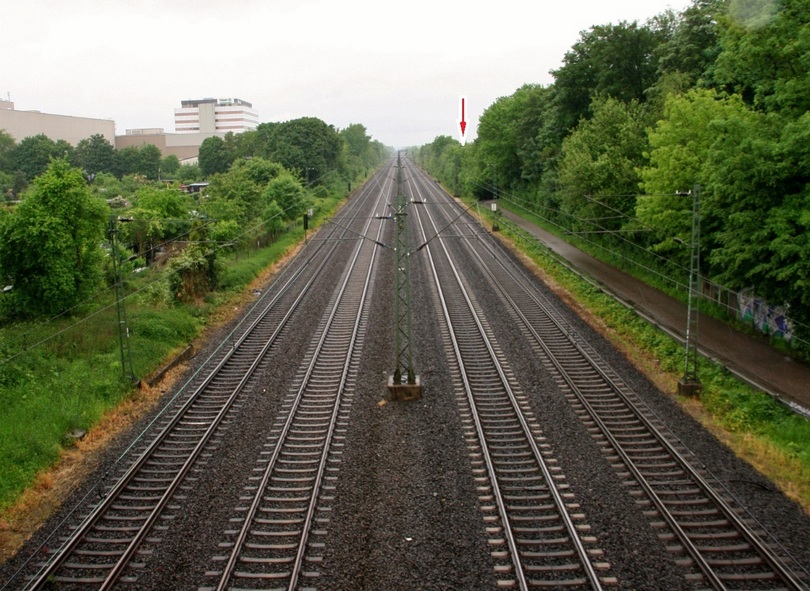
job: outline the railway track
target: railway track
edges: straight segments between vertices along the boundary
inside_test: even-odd
[[[456,236],[465,242],[479,276],[489,282],[542,362],[566,394],[583,422],[589,427],[659,536],[684,571],[684,576],[695,588],[739,590],[807,589],[808,575],[750,518],[722,485],[702,468],[698,460],[666,428],[619,376],[567,322],[561,314],[539,293],[534,284],[496,241],[482,238],[479,227],[465,218],[457,227]],[[425,193],[421,200],[449,203],[449,197],[422,176],[420,184]],[[448,214],[445,219],[456,218],[459,210],[455,205]]]
[[[315,579],[320,575],[313,567],[320,561],[321,538],[328,522],[336,469],[340,461],[342,441],[346,428],[357,371],[358,359],[366,330],[366,319],[383,225],[378,219],[373,230],[370,216],[362,232],[363,237],[375,230],[373,241],[359,240],[352,259],[312,342],[307,361],[300,370],[297,382],[284,404],[285,411],[271,430],[264,454],[255,470],[233,522],[242,526],[226,533],[227,540],[221,544],[230,553],[214,558],[215,564],[223,566],[207,573],[217,584],[202,589],[224,590],[234,586],[240,589],[295,589],[304,581]],[[376,203],[377,218],[383,217],[387,203],[383,200]]]
[[[810,578],[750,517],[724,487],[541,293],[533,277],[432,181],[407,161],[412,247],[423,246],[414,255],[437,314],[434,324],[444,349],[455,401],[474,481],[488,547],[501,588],[623,589],[619,563],[626,559],[591,532],[587,517],[545,437],[536,401],[521,390],[520,362],[502,352],[498,338],[514,338],[536,368],[543,366],[587,429],[651,528],[672,556],[685,585],[695,589],[752,590],[807,589]],[[332,514],[341,515],[338,473],[352,470],[341,465],[356,384],[367,391],[358,373],[376,274],[393,184],[390,168],[368,184],[274,281],[249,314],[178,393],[174,402],[132,452],[101,499],[72,524],[64,543],[22,588],[107,589],[117,585],[150,588],[163,583],[162,576],[141,577],[158,559],[183,549],[175,518],[185,516],[186,495],[204,485],[207,463],[231,442],[262,372],[285,356],[308,301],[318,292],[318,315],[312,316],[292,364],[298,370],[262,416],[269,421],[253,421],[258,444],[239,449],[239,480],[233,479],[228,498],[214,501],[221,509],[197,560],[181,575],[201,591],[228,589],[295,589],[336,588],[333,537]],[[470,535],[483,545],[473,517]],[[504,313],[492,313],[493,293]],[[604,526],[595,512],[590,512],[595,526]],[[406,561],[415,555],[401,550]]]
[[[109,589],[119,582],[133,582],[148,560],[150,550],[144,546],[157,544],[179,509],[183,496],[180,491],[196,479],[189,475],[205,463],[205,458],[213,452],[227,427],[230,414],[240,408],[240,396],[259,368],[279,353],[286,331],[301,304],[315,288],[323,289],[318,280],[327,266],[339,265],[341,253],[348,250],[343,240],[357,233],[352,226],[368,207],[368,200],[377,193],[377,202],[386,188],[368,186],[341,212],[346,224],[333,224],[321,239],[289,266],[243,322],[208,360],[194,388],[184,386],[186,393],[175,409],[156,427],[157,435],[141,446],[135,459],[61,545],[26,584],[25,589],[38,589],[52,586]]]
[[[564,491],[567,487],[524,396],[517,385],[469,285],[472,280],[456,264],[443,238],[427,241],[446,227],[447,220],[436,221],[430,207],[411,206],[419,226],[419,241],[424,243],[438,307],[443,313],[442,330],[454,368],[457,401],[461,410],[483,511],[500,585],[526,589],[537,586],[572,589],[600,589],[616,582],[607,573],[609,565],[600,560],[601,552],[596,545],[597,540],[587,534],[589,528],[572,495]],[[420,197],[419,202],[428,203],[416,182],[410,184]]]

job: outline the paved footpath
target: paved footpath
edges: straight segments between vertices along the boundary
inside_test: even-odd
[[[752,385],[778,398],[806,417],[810,418],[810,366],[789,358],[772,347],[765,340],[742,333],[715,319],[701,314],[699,320],[699,349],[702,354],[720,362],[730,371]],[[687,318],[687,305],[650,286],[630,275],[593,257],[502,207],[501,214],[531,234],[551,250],[618,299],[631,306],[651,322],[683,342]]]

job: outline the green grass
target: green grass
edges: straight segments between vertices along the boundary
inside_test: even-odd
[[[46,322],[19,323],[0,328],[0,361],[18,353],[12,361],[0,364],[0,473],[0,510],[7,509],[34,480],[39,472],[56,463],[64,447],[72,444],[66,434],[75,429],[90,429],[108,411],[134,392],[132,385],[123,376],[117,328],[117,317],[112,293],[106,292],[97,297],[95,311],[86,310],[82,321],[77,324],[79,316]],[[228,305],[267,267],[282,257],[287,250],[303,238],[303,229],[296,225],[271,245],[258,250],[223,254],[224,268],[218,289],[198,302],[181,304],[172,300],[164,270],[152,270],[127,279],[126,309],[131,336],[130,343],[133,372],[139,378],[147,377],[163,365],[171,354],[194,339],[221,305]],[[343,199],[327,198],[318,200],[315,218],[309,227],[314,228],[332,214]]]
[[[704,390],[699,401],[716,424],[737,439],[756,439],[756,445],[746,444],[748,452],[768,459],[758,462],[755,457],[749,458],[766,474],[780,483],[802,502],[806,508],[810,508],[810,423],[774,399],[739,380],[722,367],[706,359],[701,359],[699,369]],[[684,350],[682,345],[638,316],[613,298],[566,268],[538,241],[516,227],[499,220],[501,232],[568,291],[587,309],[602,320],[617,334],[618,338],[655,359],[660,369],[672,378],[681,377],[684,367]],[[490,223],[494,220],[490,211],[482,211]]]

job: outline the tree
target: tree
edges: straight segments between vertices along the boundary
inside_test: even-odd
[[[176,180],[184,184],[187,184],[202,181],[203,176],[198,164],[181,164],[176,174]]]
[[[369,151],[371,138],[367,134],[365,126],[358,124],[351,124],[340,131],[340,135],[346,143],[349,156],[357,158],[361,163],[365,163]]]
[[[550,123],[553,91],[549,88],[537,85],[525,85],[508,97],[502,97],[485,110],[480,119],[477,140],[481,165],[485,168],[490,179],[500,187],[515,187],[523,183],[539,179],[543,173],[550,153],[547,149],[547,144],[540,131]]]
[[[224,140],[217,136],[212,136],[204,140],[201,145],[199,151],[198,161],[200,169],[204,177],[211,177],[216,174],[226,172],[230,167],[234,160],[234,156],[227,149]]]
[[[140,166],[140,149],[136,146],[128,146],[116,151],[115,166],[115,174],[118,178],[122,178],[128,175],[137,174]]]
[[[752,3],[748,2],[731,2],[727,15],[720,20],[720,44],[722,51],[718,57],[714,72],[715,82],[728,91],[740,94],[750,103],[763,110],[782,113],[787,116],[798,117],[810,110],[810,62],[807,58],[810,53],[810,0],[776,0]]]
[[[65,141],[54,142],[42,133],[37,135],[25,138],[17,144],[12,153],[11,159],[13,168],[24,173],[25,177],[28,182],[46,170],[52,158],[57,158],[69,156],[72,149]]]
[[[242,224],[246,224],[258,216],[262,208],[261,197],[264,187],[251,179],[247,167],[238,165],[226,172],[215,174],[210,180],[210,184],[207,190],[208,197],[204,205],[204,209],[209,216],[218,219],[233,219]]]
[[[12,295],[21,312],[26,315],[53,314],[74,306],[98,286],[101,280],[103,252],[100,247],[109,211],[104,202],[91,194],[79,168],[71,168],[66,159],[52,161],[45,173],[35,179],[33,186],[23,201],[12,213],[4,218],[0,227],[0,268],[4,274],[10,277],[14,287]]]
[[[263,226],[266,233],[271,239],[277,237],[284,230],[285,220],[289,217],[274,200],[269,202],[262,215]]]
[[[14,194],[14,177],[11,173],[0,171],[0,203],[3,203]]]
[[[248,159],[237,159],[230,168],[233,172],[243,173],[252,182],[259,186],[264,186],[274,179],[282,175],[285,171],[283,166],[277,162],[273,162],[260,157],[255,157]]]
[[[16,144],[14,138],[9,134],[3,130],[0,129],[0,172],[4,172],[11,173],[15,172],[13,158],[13,154]]]
[[[572,129],[582,117],[589,117],[591,101],[596,95],[612,97],[627,102],[634,100],[643,103],[646,99],[646,91],[657,81],[659,46],[666,42],[671,33],[668,27],[639,26],[637,22],[622,22],[617,25],[598,25],[585,32],[581,33],[581,37],[565,55],[562,67],[553,71],[561,123],[565,129]]]
[[[179,169],[181,165],[179,158],[173,154],[169,154],[161,160],[160,166],[161,170],[161,174],[164,176],[172,177]]]
[[[207,245],[195,244],[186,249],[183,253],[172,259],[169,264],[169,286],[176,299],[186,302],[202,297],[209,291],[216,288],[220,276],[222,272],[222,264],[216,256],[216,250]]]
[[[303,214],[308,205],[303,188],[298,180],[288,172],[272,180],[267,184],[262,195],[262,202],[269,205],[269,203],[274,202],[280,207],[287,219],[294,219]]]
[[[693,0],[693,3],[677,16],[673,33],[658,49],[659,76],[670,76],[679,74],[683,76],[685,90],[689,89],[709,73],[720,51],[717,21],[723,10],[725,0]]]
[[[116,156],[114,147],[102,134],[96,134],[88,138],[81,140],[77,145],[74,151],[71,164],[83,170],[84,174],[94,175],[100,172],[114,173],[115,169],[115,160]]]
[[[617,217],[617,211],[632,217],[634,212],[640,179],[638,169],[644,162],[644,153],[647,148],[647,138],[642,109],[635,101],[627,104],[612,98],[594,100],[592,119],[582,120],[579,125],[563,142],[559,173],[560,188],[563,210],[571,216],[575,227],[585,230],[603,229],[614,230],[621,228],[628,220]]]
[[[264,123],[259,125],[257,129],[258,136],[257,143],[260,147],[260,155],[267,159],[281,163],[286,169],[300,172],[302,178],[307,179],[311,182],[321,182],[323,177],[329,172],[337,169],[342,147],[342,140],[334,127],[315,117],[305,117],[281,123]]]
[[[654,243],[655,250],[671,252],[673,257],[686,264],[687,254],[681,245],[690,240],[692,201],[676,194],[691,190],[696,183],[706,184],[711,149],[716,139],[714,125],[725,118],[727,111],[745,109],[740,97],[724,97],[712,90],[694,90],[683,96],[671,95],[666,101],[663,118],[649,134],[650,147],[649,164],[641,170],[642,187],[646,195],[639,197],[636,213],[640,221],[647,226],[658,230]]]
[[[159,175],[161,160],[162,156],[160,150],[157,146],[150,144],[145,144],[140,147],[138,158],[138,168],[137,172],[142,175],[151,180],[157,180]]]

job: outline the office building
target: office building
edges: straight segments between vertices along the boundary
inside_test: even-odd
[[[181,108],[175,110],[175,132],[179,134],[186,133],[200,133],[204,134],[233,132],[238,133],[243,131],[255,129],[258,124],[258,113],[252,108],[252,104],[244,100],[233,98],[222,99],[206,98],[205,99],[181,101]]]

